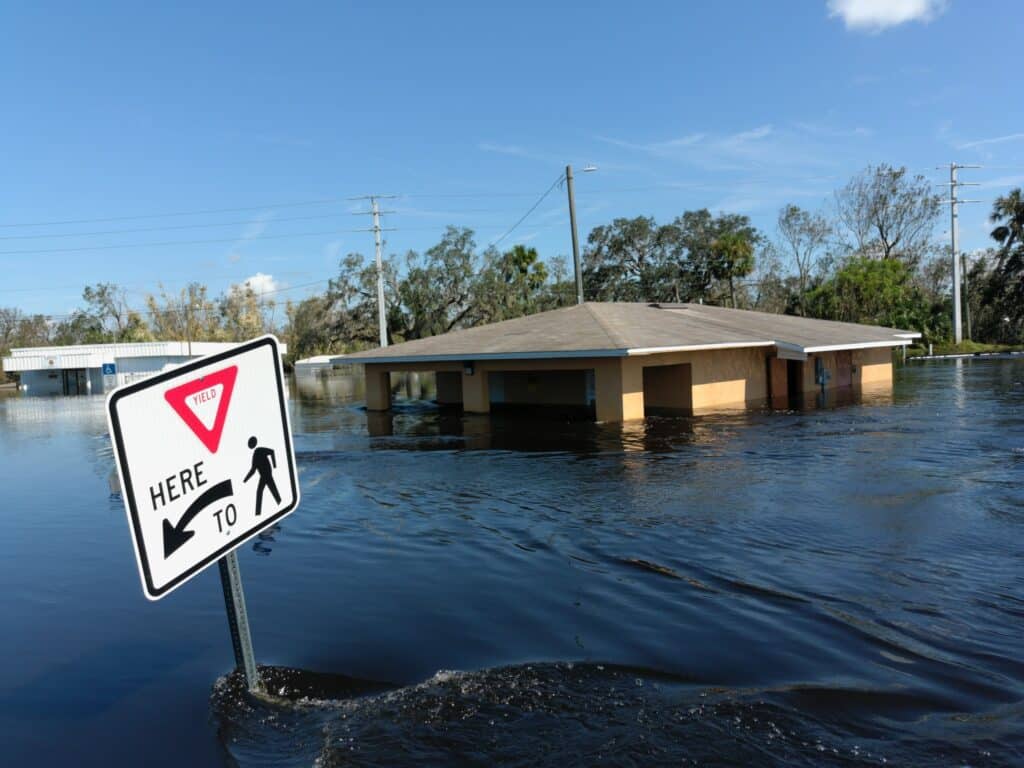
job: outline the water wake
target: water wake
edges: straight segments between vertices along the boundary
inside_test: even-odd
[[[346,678],[270,668],[263,670],[273,695],[265,700],[246,695],[236,675],[221,679],[214,690],[214,707],[226,748],[238,765],[397,766],[472,765],[489,766],[695,765],[842,766],[904,764],[923,766],[1016,764],[1024,755],[1018,748],[1020,708],[975,717],[934,710],[935,703],[895,691],[810,687],[749,691],[710,688],[649,670],[590,663],[543,663],[466,672],[444,671],[417,685],[400,688]]]

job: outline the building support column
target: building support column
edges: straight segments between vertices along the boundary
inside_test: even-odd
[[[391,392],[390,371],[366,365],[365,370],[365,385],[367,410],[372,411],[386,411],[391,409]]]
[[[644,418],[643,367],[639,359],[623,358],[612,358],[599,361],[595,366],[595,405],[597,421],[613,423]]]
[[[464,370],[462,374],[462,387],[463,409],[465,413],[490,413],[490,401],[488,383],[488,373],[484,370],[480,370],[478,363],[472,374],[468,373]]]

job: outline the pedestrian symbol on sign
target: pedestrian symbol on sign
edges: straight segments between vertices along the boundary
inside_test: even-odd
[[[263,491],[268,488],[276,503],[280,504],[281,498],[273,478],[273,471],[277,465],[274,450],[258,446],[257,438],[253,435],[248,442],[248,448],[253,449],[252,464],[250,469],[243,482],[248,482],[255,472],[259,474],[259,480],[257,485],[255,513],[257,517],[261,516]]]

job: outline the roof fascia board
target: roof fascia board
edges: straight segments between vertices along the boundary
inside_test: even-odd
[[[805,353],[814,353],[849,350],[888,347],[892,347],[905,346],[910,344],[912,340],[905,338],[892,340],[869,342],[828,345],[804,348]]]
[[[593,350],[552,351],[507,353],[436,354],[432,355],[413,355],[390,357],[352,358],[343,355],[332,357],[330,362],[340,364],[394,364],[496,360],[518,360],[580,358],[611,358],[627,356],[628,350],[620,349],[612,350]]]
[[[667,353],[743,348],[773,346],[776,342],[770,341],[751,341],[747,342],[715,343],[711,344],[658,347],[634,348],[626,350],[627,356],[638,356]]]

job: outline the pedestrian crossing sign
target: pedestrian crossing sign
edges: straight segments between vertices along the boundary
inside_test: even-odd
[[[201,358],[156,376],[118,388],[107,399],[107,417],[144,594],[151,600],[159,599],[223,556],[294,511],[299,502],[299,489],[279,347],[275,337],[266,335],[225,352]]]

